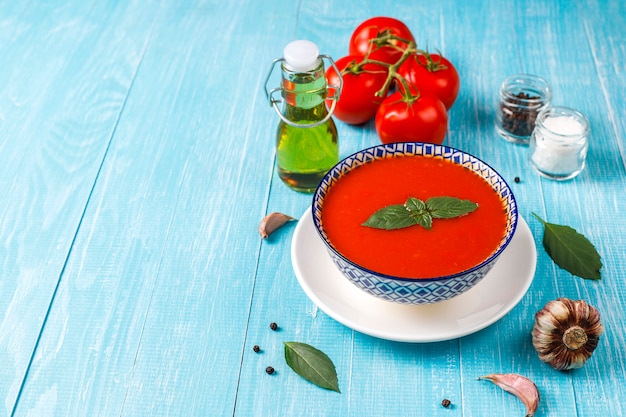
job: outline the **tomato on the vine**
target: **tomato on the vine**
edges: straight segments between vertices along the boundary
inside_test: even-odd
[[[386,98],[377,111],[375,122],[376,130],[382,142],[386,144],[396,142],[416,141],[440,144],[444,141],[448,124],[448,117],[445,105],[433,94],[420,94],[417,99],[407,101],[405,96],[400,89]]]
[[[457,71],[450,61],[444,57],[438,54],[413,54],[402,64],[398,70],[399,74],[414,85],[422,94],[434,94],[443,102],[447,109],[451,108],[457,98],[460,87],[460,79]]]
[[[400,20],[394,18],[381,16],[371,18],[364,21],[357,27],[350,38],[349,51],[349,55],[366,55],[370,47],[373,54],[376,50],[375,59],[391,64],[397,62],[408,44],[396,39],[390,40],[388,45],[384,45],[378,46],[370,41],[374,39],[386,31],[393,35],[409,41],[414,41],[414,37],[408,27]]]
[[[353,56],[349,55],[336,60],[336,65],[342,74],[343,80],[343,86],[339,100],[336,105],[333,116],[342,121],[351,124],[362,124],[373,118],[384,97],[377,97],[375,93],[382,88],[387,78],[387,68],[377,64],[366,64],[359,70],[358,66],[363,60],[364,56]],[[327,85],[339,85],[339,78],[335,70],[331,65],[326,72]],[[329,109],[332,104],[332,99],[327,99],[326,104]]]

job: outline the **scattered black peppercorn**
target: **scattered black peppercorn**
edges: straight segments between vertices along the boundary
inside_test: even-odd
[[[516,176],[514,179],[515,184],[516,183],[520,183],[521,179],[520,181],[520,177]]]
[[[278,327],[277,323],[273,322],[271,323],[270,324],[270,329],[275,331],[279,328]]]
[[[275,370],[272,366],[268,366],[267,368],[266,366],[266,373],[269,375],[273,374],[275,371]]]
[[[442,402],[442,406],[446,408],[447,408],[451,405],[451,401],[448,399],[444,399]]]
[[[261,352],[259,351],[261,350],[259,345],[254,345],[253,347],[253,351],[257,353]]]

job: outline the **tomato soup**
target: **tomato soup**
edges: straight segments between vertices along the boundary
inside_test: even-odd
[[[505,234],[507,219],[504,203],[495,190],[481,177],[467,168],[442,159],[416,156],[397,156],[390,158],[377,160],[354,169],[340,178],[329,190],[323,201],[322,224],[330,242],[347,259],[375,272],[405,278],[429,278],[458,273],[473,267],[485,260],[496,251]],[[394,204],[404,204],[407,198],[414,197],[425,201],[429,198],[443,196],[471,200],[479,205],[476,210],[464,216],[448,219],[434,219],[431,230],[417,225],[395,230],[384,230],[367,227],[362,225],[373,213],[382,208]]]

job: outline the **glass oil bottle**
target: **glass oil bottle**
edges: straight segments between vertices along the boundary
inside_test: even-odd
[[[317,46],[310,41],[299,40],[289,43],[284,50],[284,57],[274,61],[268,75],[268,80],[276,63],[281,61],[281,86],[270,91],[266,90],[270,103],[281,117],[276,132],[276,164],[280,179],[291,188],[297,191],[309,193],[313,192],[323,177],[339,160],[339,149],[337,129],[331,116],[342,86],[332,86],[332,94],[328,93],[323,57],[328,58],[334,67],[334,62],[324,55],[320,55]],[[282,98],[277,100],[272,97],[279,90]],[[332,104],[329,110],[326,106],[327,98]],[[282,103],[282,110],[278,105]]]

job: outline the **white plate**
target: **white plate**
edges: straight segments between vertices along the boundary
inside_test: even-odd
[[[476,332],[494,323],[508,313],[525,295],[534,277],[537,257],[533,236],[527,224],[521,216],[514,236],[494,267],[474,288],[459,296],[441,303],[425,305],[407,305],[390,302],[377,298],[359,289],[340,273],[332,261],[323,242],[314,228],[310,207],[300,219],[293,236],[291,250],[292,264],[299,283],[306,294],[317,306],[332,318],[348,327],[365,334],[384,339],[406,342],[433,342],[453,339]]]

